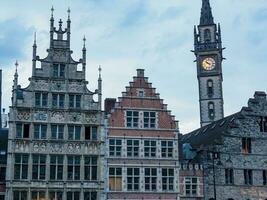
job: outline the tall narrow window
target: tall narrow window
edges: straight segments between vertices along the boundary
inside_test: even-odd
[[[33,162],[32,169],[32,179],[38,180],[37,179],[43,180],[45,179],[46,171],[46,156],[44,155],[38,155],[34,154],[36,155],[32,155],[32,164]]]
[[[63,192],[61,191],[51,191],[53,192],[49,192],[49,200],[63,200]]]
[[[157,168],[145,168],[145,190],[148,191],[156,191],[157,189]]]
[[[247,153],[251,153],[251,138],[242,138],[242,148],[241,152],[245,154]]]
[[[252,170],[248,169],[244,169],[244,184],[247,185],[252,185],[253,183],[252,174]]]
[[[0,169],[0,181],[5,181],[6,175],[6,167],[5,166],[1,166]]]
[[[71,140],[80,140],[81,126],[77,126],[69,125],[68,128],[68,139]]]
[[[109,155],[112,156],[121,156],[122,143],[121,139],[109,139]]]
[[[163,158],[169,158],[173,157],[173,141],[161,141],[161,154]]]
[[[85,161],[84,168],[84,179],[87,180],[97,180],[97,157],[95,156],[88,156],[84,157],[84,163]]]
[[[46,93],[37,92],[36,94],[35,92],[35,106],[38,107],[46,107],[47,105],[48,94]]]
[[[69,95],[69,107],[72,108],[80,108],[81,106],[81,95]]]
[[[45,191],[32,191],[31,196],[32,196],[32,200],[44,200],[45,198]]]
[[[122,189],[122,168],[117,167],[119,168],[110,167],[109,170],[109,190],[112,191],[121,191]]]
[[[263,170],[262,177],[263,175],[263,185],[267,185],[267,170]]]
[[[80,156],[68,156],[68,180],[79,180],[80,178]]]
[[[213,95],[214,93],[213,85],[213,81],[212,80],[208,80],[207,83],[207,93],[209,97]]]
[[[233,169],[225,169],[225,184],[233,184],[234,182],[234,180]]]
[[[162,190],[165,191],[172,191],[174,188],[174,169],[168,168],[163,168],[162,171]]]
[[[13,200],[27,200],[28,198],[27,191],[14,191],[13,194]]]
[[[127,157],[138,157],[139,155],[139,140],[127,140]]]
[[[64,104],[65,96],[64,94],[52,94],[52,107],[55,108],[64,108]]]
[[[96,191],[93,191],[89,192],[84,192],[84,200],[97,200],[97,192]]]
[[[47,125],[41,124],[34,124],[34,139],[46,139]]]
[[[64,135],[64,125],[51,125],[51,138],[54,139],[63,139]]]
[[[63,178],[63,155],[51,155],[50,158],[50,179],[53,180],[62,180]]]
[[[261,116],[260,119],[260,123],[259,124],[261,133],[262,132],[267,132],[267,117],[265,117]]]
[[[29,138],[30,130],[30,124],[17,124],[16,127],[16,138]]]
[[[198,183],[198,181],[196,177],[186,177],[185,180],[185,194],[188,196],[193,196],[197,195]]]
[[[144,147],[145,157],[156,157],[156,141],[152,140],[154,141],[149,140],[145,140],[144,143]]]
[[[215,110],[214,103],[213,102],[209,102],[208,105],[208,111],[209,117],[210,119],[214,119],[215,117]]]
[[[126,126],[129,127],[138,127],[139,113],[138,111],[127,111],[126,114]]]
[[[67,200],[80,200],[80,192],[76,191],[78,192],[67,192]]]
[[[204,32],[204,36],[205,42],[211,42],[211,33],[210,29],[205,29]]]
[[[62,78],[65,76],[65,64],[53,64],[53,77],[57,77]]]
[[[139,185],[140,185],[139,181],[140,179],[140,175],[139,168],[127,168],[127,190],[130,191],[135,191],[139,190]]]
[[[144,128],[155,128],[156,124],[156,112],[143,112],[144,116]]]
[[[15,154],[15,158],[14,171],[14,179],[27,179],[28,177],[28,157],[29,159],[28,155],[24,154]]]

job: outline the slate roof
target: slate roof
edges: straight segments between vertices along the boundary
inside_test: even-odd
[[[234,128],[238,126],[235,123],[235,119],[242,117],[241,112],[237,112],[237,113],[231,115],[220,120],[214,122],[210,124],[195,130],[189,133],[184,135],[181,137],[182,141],[182,143],[190,143],[193,148],[199,148],[202,146],[213,144],[220,144],[221,140],[223,134],[227,134],[227,130],[230,128]]]

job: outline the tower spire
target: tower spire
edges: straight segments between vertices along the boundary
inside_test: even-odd
[[[13,89],[17,89],[18,83],[18,74],[17,69],[19,64],[18,63],[16,59],[15,66],[15,71],[13,83],[15,83],[13,85]]]
[[[84,73],[84,77],[85,75],[86,71],[85,73],[86,69],[86,46],[85,45],[86,39],[84,35],[83,42],[82,57],[82,65],[83,69],[82,69]]]
[[[68,8],[67,13],[68,13],[67,28],[67,39],[68,45],[70,48],[70,40],[71,28],[71,24],[70,15],[71,11],[70,8]]]
[[[98,68],[99,73],[98,84],[98,96],[99,110],[101,110],[102,106],[102,80],[101,73],[102,69],[100,64]]]
[[[202,5],[201,14],[200,21],[200,25],[209,25],[214,24],[214,22],[211,8],[209,0],[202,0]]]
[[[54,47],[53,46],[53,41],[54,27],[54,16],[53,18],[54,9],[52,5],[51,11],[50,26],[50,48]]]

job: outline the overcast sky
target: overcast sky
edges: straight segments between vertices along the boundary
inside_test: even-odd
[[[56,23],[62,17],[64,27],[67,16],[67,8],[71,8],[72,31],[71,36],[71,47],[74,52],[73,57],[77,60],[81,57],[82,41],[83,36],[86,35],[87,57],[87,78],[89,82],[89,88],[94,91],[97,86],[97,66],[102,64],[103,72],[103,92],[104,98],[121,96],[121,93],[136,74],[136,68],[144,68],[149,80],[161,95],[168,107],[180,122],[180,129],[183,134],[199,127],[198,84],[196,74],[195,57],[190,51],[193,47],[193,26],[199,23],[201,0],[77,0],[73,1],[49,0],[7,0],[0,0],[0,66],[3,70],[3,105],[7,108],[10,104],[11,92],[15,60],[19,61],[19,83],[25,88],[28,84],[28,79],[31,74],[32,45],[34,32],[37,33],[38,54],[41,58],[45,57],[49,42],[49,22],[51,5],[55,8],[54,15]],[[224,80],[223,84],[225,108],[225,114],[229,115],[240,110],[242,106],[246,106],[248,99],[252,97],[255,90],[267,91],[267,0],[210,0],[215,22],[221,23],[223,44],[227,48],[224,52],[223,74]]]

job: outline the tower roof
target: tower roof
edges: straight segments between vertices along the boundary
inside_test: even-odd
[[[209,25],[214,24],[214,22],[211,8],[209,0],[202,0],[201,16],[200,19],[200,25]]]

